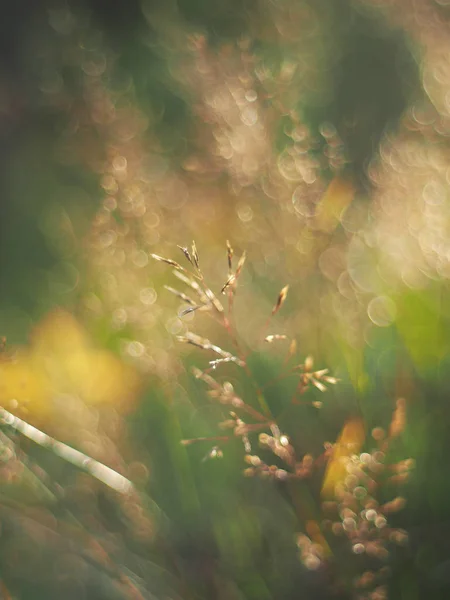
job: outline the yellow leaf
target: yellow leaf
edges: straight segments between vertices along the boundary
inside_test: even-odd
[[[332,554],[331,549],[322,533],[319,523],[315,520],[308,520],[305,524],[305,529],[312,542],[319,545],[322,549],[325,556],[329,556]]]
[[[360,451],[365,439],[365,426],[362,418],[356,417],[346,422],[335,445],[330,459],[328,463],[321,492],[322,497],[327,498],[331,498],[335,496],[335,487],[343,481],[347,475],[346,464],[346,459],[354,454],[358,454]]]
[[[339,224],[343,211],[350,205],[353,200],[355,192],[353,185],[349,180],[336,176],[330,183],[325,193],[319,203],[317,211],[317,228],[325,232],[332,232]]]

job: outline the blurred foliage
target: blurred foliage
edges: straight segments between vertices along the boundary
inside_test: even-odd
[[[379,486],[380,504],[404,495],[407,506],[389,517],[394,528],[408,531],[410,542],[383,559],[390,598],[447,598],[449,587],[448,495],[450,315],[448,305],[450,210],[449,4],[443,1],[307,0],[124,2],[93,1],[36,3],[20,0],[6,5],[0,24],[0,334],[8,339],[0,357],[0,407],[28,423],[31,439],[3,415],[0,436],[0,596],[7,598],[248,598],[348,598],[356,593],[351,583],[373,566],[337,537],[322,538],[322,502],[344,478],[341,458],[378,451],[371,432],[382,428],[392,440],[386,452],[387,465],[414,458],[416,468],[405,486],[390,480]],[[209,351],[177,344],[175,337],[192,329],[228,352],[234,351],[233,331],[243,346],[248,373],[231,363],[217,365],[215,376],[255,409],[270,412],[301,456],[325,457],[309,480],[278,481],[242,476],[244,448],[216,427],[230,417],[228,407],[208,400],[204,383],[191,375],[193,365],[208,369]],[[196,310],[181,317],[168,286],[167,266],[150,261],[152,252],[182,263],[183,255],[176,247],[196,239],[205,279],[221,300],[220,290],[234,273],[227,265],[226,239],[237,249],[233,264],[247,251],[227,327]],[[314,383],[299,398],[299,372],[288,371],[310,355],[341,381],[323,394]],[[106,466],[134,482],[132,494],[121,495],[88,474]],[[316,570],[299,534],[326,548],[327,566]],[[55,451],[59,440],[92,459],[71,464]],[[290,285],[281,313],[268,320],[280,289]],[[182,446],[181,440],[205,437],[211,442]],[[261,332],[281,339],[261,346]],[[324,443],[337,443],[334,454],[324,453]],[[405,398],[405,419],[397,401]],[[297,340],[289,349],[283,336]]]
[[[85,333],[70,314],[60,310],[52,313],[33,330],[30,349],[15,349],[13,353],[4,353],[0,366],[1,389],[0,393],[2,405],[27,419],[49,428],[52,418],[61,419],[57,404],[50,402],[52,398],[63,397],[59,410],[71,419],[73,425],[77,418],[74,414],[70,415],[70,398],[74,397],[89,405],[109,403],[117,410],[131,409],[132,398],[136,396],[138,384],[138,376],[132,368],[125,365],[110,352],[99,350],[92,347]]]

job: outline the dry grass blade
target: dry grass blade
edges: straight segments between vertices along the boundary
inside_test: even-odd
[[[42,431],[19,418],[0,407],[0,418],[1,422],[15,430],[42,447],[50,450],[56,455],[84,471],[116,491],[122,493],[129,493],[133,491],[133,484],[122,475],[98,461],[83,453],[51,437]]]
[[[207,287],[205,287],[204,291],[206,296],[218,313],[224,313],[224,309],[222,305],[213,292]]]
[[[213,344],[207,339],[199,336],[191,332],[187,332],[186,335],[177,337],[178,341],[190,344],[205,350],[211,350],[222,357],[222,361],[211,361],[214,362],[233,362],[242,367],[246,364],[240,359],[232,354]]]
[[[179,291],[169,286],[165,285],[164,284],[164,288],[185,302],[191,305],[196,306],[196,303],[188,296],[182,292]]]
[[[209,303],[215,308],[217,312],[222,313],[224,312],[223,306],[219,301],[213,292],[207,286],[203,285],[203,287],[198,283],[183,273],[181,273],[178,271],[173,271],[174,275],[180,280],[196,292],[199,297],[201,302],[205,304]]]
[[[195,242],[194,240],[192,243],[192,256],[194,261],[194,265],[197,269],[198,270],[200,269],[199,264],[199,258]]]
[[[202,289],[200,285],[195,281],[179,271],[176,270],[172,272],[176,277],[186,285],[196,292],[199,297],[200,301],[205,304],[209,302],[208,298],[205,293]]]
[[[275,305],[272,310],[272,315],[275,315],[280,309],[284,303],[289,289],[289,285],[285,285],[287,286],[283,287],[278,296],[277,301]]]
[[[186,271],[180,264],[173,260],[152,253],[152,254],[149,255],[155,260],[159,262],[162,262],[174,267],[176,269],[180,271]]]
[[[246,252],[244,251],[239,260],[237,266],[235,274],[236,279],[238,278],[241,272],[246,260]]]

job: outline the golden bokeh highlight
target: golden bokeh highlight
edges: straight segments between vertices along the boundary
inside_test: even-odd
[[[0,403],[8,410],[21,417],[45,425],[50,425],[54,419],[63,418],[65,401],[69,419],[73,398],[90,407],[110,406],[121,413],[131,409],[139,387],[139,378],[134,368],[126,364],[111,352],[97,348],[77,320],[70,314],[62,310],[55,310],[48,315],[34,328],[29,347],[13,349],[3,353],[0,362]]]

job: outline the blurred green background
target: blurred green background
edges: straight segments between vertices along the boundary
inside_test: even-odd
[[[297,382],[292,376],[267,386],[264,400],[300,453],[321,454],[324,442],[335,442],[348,419],[362,416],[367,428],[389,427],[397,398],[407,399],[406,427],[390,447],[388,461],[413,458],[416,466],[405,486],[381,486],[381,503],[399,494],[407,499],[406,508],[392,517],[393,525],[409,532],[409,545],[393,550],[386,561],[388,598],[448,598],[450,556],[448,507],[450,320],[448,287],[450,251],[450,136],[449,7],[443,1],[305,0],[125,2],[18,2],[5,4],[0,26],[0,332],[7,340],[0,367],[0,399],[5,409],[128,476],[136,485],[136,497],[123,499],[63,460],[2,425],[0,593],[4,598],[214,598],[226,599],[384,597],[356,594],[350,581],[371,567],[337,541],[326,569],[308,570],[299,560],[295,537],[309,520],[322,521],[320,491],[325,469],[323,465],[308,483],[284,484],[243,477],[243,450],[238,439],[219,445],[224,458],[207,458],[215,442],[182,446],[181,439],[225,435],[216,425],[228,417],[227,408],[207,401],[205,385],[193,378],[190,367],[208,368],[209,352],[181,345],[174,338],[192,329],[230,352],[234,346],[226,331],[202,312],[179,317],[179,303],[163,286],[177,286],[168,266],[151,260],[151,252],[182,262],[178,247],[196,241],[205,278],[217,295],[227,279],[226,239],[239,255],[248,254],[234,300],[233,325],[248,358],[250,376],[231,363],[217,368],[217,380],[231,382],[239,395],[257,408],[256,388],[262,388],[284,369],[279,347],[257,343],[281,287],[290,284],[289,297],[264,334],[285,334],[297,340],[296,365],[312,354],[317,368],[326,368],[341,381],[324,395],[315,388],[307,392],[305,407],[290,404]],[[56,308],[73,317],[53,320]],[[320,411],[309,403],[321,400]]]

